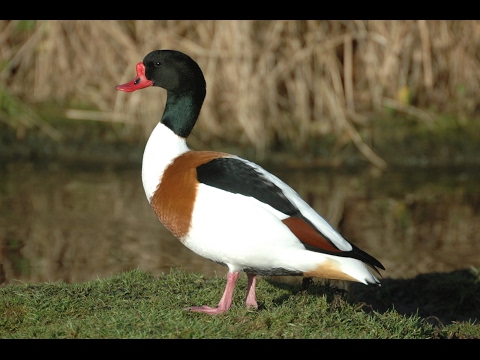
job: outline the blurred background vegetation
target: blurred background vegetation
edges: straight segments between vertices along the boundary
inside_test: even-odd
[[[416,129],[442,137],[441,132],[451,133],[453,129],[469,129],[464,132],[472,135],[480,115],[480,21],[415,20],[395,21],[308,21],[279,20],[275,21],[64,21],[0,20],[0,123],[16,131],[17,140],[30,128],[40,129],[45,136],[61,142],[69,126],[58,126],[49,119],[57,116],[78,124],[78,120],[105,121],[122,141],[142,143],[161,117],[166,93],[160,89],[128,94],[115,90],[115,85],[129,81],[135,76],[135,64],[151,51],[157,49],[175,49],[185,52],[197,61],[203,70],[207,81],[207,98],[191,140],[192,147],[207,148],[221,143],[254,149],[253,157],[261,161],[274,151],[322,156],[318,143],[331,144],[332,163],[344,161],[346,147],[380,167],[386,166],[381,146],[383,137],[389,142],[399,134],[388,137],[386,131],[404,125],[401,135],[404,141]]]

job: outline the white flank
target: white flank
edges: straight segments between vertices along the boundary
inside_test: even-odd
[[[221,190],[201,183],[198,189],[196,203],[193,211],[191,228],[188,234],[183,240],[185,245],[196,253],[211,260],[224,263],[228,266],[230,271],[239,271],[249,267],[259,269],[281,268],[293,271],[307,272],[313,270],[325,261],[333,261],[340,270],[363,283],[378,281],[361,261],[355,259],[324,254],[305,250],[303,245],[281,220],[285,215],[258,201],[253,198]]]

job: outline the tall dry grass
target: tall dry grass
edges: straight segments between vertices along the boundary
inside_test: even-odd
[[[372,125],[369,115],[390,107],[410,114],[420,121],[434,126],[433,112],[446,112],[472,118],[479,109],[478,93],[480,77],[480,21],[307,21],[56,21],[0,21],[0,87],[32,103],[52,101],[69,108],[67,116],[141,124],[147,135],[161,116],[165,99],[164,90],[137,92],[131,94],[115,91],[115,85],[131,80],[135,74],[135,66],[150,50],[171,48],[185,52],[197,61],[205,73],[207,84],[207,98],[194,134],[196,140],[206,143],[218,138],[241,145],[254,146],[259,159],[265,158],[274,143],[290,143],[297,149],[303,149],[308,140],[319,139],[328,134],[334,134],[342,145],[352,141],[368,159],[379,166],[385,164],[371,149],[362,136],[363,129]],[[74,109],[75,104],[93,106],[99,111],[87,112]]]

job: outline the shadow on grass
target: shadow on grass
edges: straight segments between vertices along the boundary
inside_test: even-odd
[[[324,282],[320,281],[320,282],[315,281],[311,278],[303,278],[301,283],[292,283],[275,280],[274,278],[265,278],[266,281],[277,288],[285,290],[289,292],[277,297],[273,302],[274,305],[279,306],[281,305],[294,294],[301,292],[305,292],[311,295],[326,296],[327,302],[332,304],[334,308],[341,305],[348,293],[345,289],[342,289],[330,284],[328,281]],[[259,310],[262,306],[260,303]]]
[[[276,281],[272,279],[265,279],[276,287],[288,290],[291,294],[286,294],[274,300],[276,305],[280,305],[294,293],[305,291],[313,295],[327,296],[327,301],[335,306],[345,301],[356,305],[360,305],[365,312],[375,311],[382,314],[388,311],[395,310],[400,314],[408,316],[417,315],[433,325],[441,327],[456,322],[478,322],[480,318],[480,273],[478,269],[467,269],[444,273],[435,273],[421,274],[411,279],[390,279],[386,278],[381,280],[382,286],[368,286],[358,283],[350,283],[347,291],[326,283],[318,282],[308,278],[304,278],[302,283],[295,285]]]
[[[382,287],[368,287],[355,282],[350,285],[347,301],[354,303],[364,303],[364,311],[373,310],[382,314],[387,311],[393,309],[400,313],[408,316],[416,314],[435,326],[441,326],[448,325],[453,322],[480,321],[480,273],[474,269],[467,269],[444,273],[435,273],[421,274],[411,279],[382,279]]]

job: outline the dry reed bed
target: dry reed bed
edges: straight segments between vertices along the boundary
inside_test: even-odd
[[[480,77],[480,21],[273,21],[38,21],[34,22],[0,21],[0,87],[32,103],[52,101],[74,108],[76,103],[99,108],[97,112],[81,112],[70,109],[67,116],[141,124],[147,135],[161,116],[165,94],[162,90],[127,94],[115,91],[114,85],[133,79],[136,63],[152,50],[171,48],[186,52],[200,63],[206,77],[208,94],[194,138],[205,143],[220,137],[230,142],[255,147],[258,159],[262,159],[275,142],[288,143],[298,150],[304,148],[307,140],[318,139],[327,134],[334,134],[342,145],[352,141],[368,159],[379,166],[385,164],[370,148],[361,135],[363,128],[370,125],[369,113],[381,111],[386,106],[410,113],[419,120],[433,125],[435,121],[426,108],[470,118],[478,111],[478,92]]]

